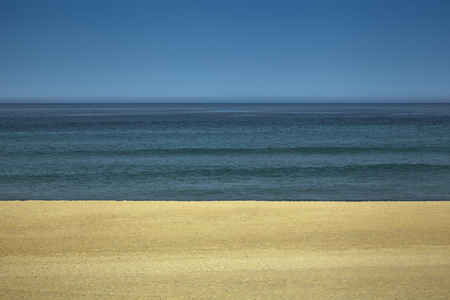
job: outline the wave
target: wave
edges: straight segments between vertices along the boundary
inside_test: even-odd
[[[439,172],[446,178],[450,172],[450,165],[424,164],[400,164],[392,163],[389,164],[347,165],[338,167],[334,166],[291,166],[273,167],[251,166],[247,167],[231,166],[210,166],[206,165],[194,166],[173,166],[168,165],[160,167],[153,166],[130,168],[125,168],[119,167],[111,169],[103,169],[98,167],[91,169],[82,168],[75,170],[46,170],[40,170],[40,172],[24,174],[12,172],[6,172],[2,174],[2,178],[6,180],[10,180],[14,178],[36,178],[40,177],[48,179],[51,178],[65,178],[69,179],[75,176],[79,181],[83,178],[98,177],[98,178],[107,177],[137,179],[145,180],[155,178],[189,179],[193,177],[209,177],[213,179],[218,177],[253,178],[276,177],[281,179],[288,177],[302,177],[307,178],[316,177],[325,179],[331,177],[378,177],[384,174],[387,178],[399,175],[406,176],[409,174],[421,174],[434,173]]]
[[[450,171],[450,165],[418,164],[372,164],[370,165],[349,165],[337,167],[323,166],[310,166],[306,167],[298,166],[274,167],[255,167],[251,168],[227,167],[221,167],[211,168],[211,167],[191,169],[187,168],[177,169],[166,169],[161,173],[172,173],[184,176],[188,175],[205,176],[242,176],[267,177],[300,176],[304,177],[315,176],[323,177],[332,176],[344,176],[348,175],[361,176],[379,176],[380,173],[385,173],[391,176],[397,172],[404,174],[419,172],[423,173],[434,172]],[[147,172],[147,175],[151,175],[153,172]],[[161,171],[157,171],[159,174]]]
[[[43,155],[54,154],[66,156],[123,156],[152,156],[150,155],[163,156],[188,155],[188,156],[203,155],[221,156],[226,155],[273,155],[296,154],[302,154],[306,155],[311,154],[324,154],[329,155],[346,154],[397,153],[450,153],[449,147],[278,147],[268,147],[266,148],[165,148],[143,149],[94,149],[66,150],[52,149],[35,151],[33,155]],[[18,155],[21,151],[19,150],[14,153]]]

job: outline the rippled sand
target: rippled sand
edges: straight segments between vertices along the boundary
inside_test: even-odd
[[[0,299],[99,298],[146,298],[165,299],[169,298],[270,299],[368,299],[450,299],[450,202],[167,202],[65,201],[0,201]]]

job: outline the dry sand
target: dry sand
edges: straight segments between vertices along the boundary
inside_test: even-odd
[[[192,299],[322,299],[450,299],[450,202],[315,202],[192,202],[40,201],[0,201],[0,299],[102,298],[133,299]]]

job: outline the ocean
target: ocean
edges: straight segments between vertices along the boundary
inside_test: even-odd
[[[227,200],[309,201],[383,201],[450,200],[450,104],[217,104],[0,104],[0,200],[171,200],[194,201]]]

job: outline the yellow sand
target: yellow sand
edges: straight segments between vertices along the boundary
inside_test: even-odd
[[[109,201],[75,202],[13,201],[0,203],[0,299],[48,299],[55,298],[177,299],[322,299],[450,299],[450,202],[368,202],[362,203],[310,202],[121,202]]]

